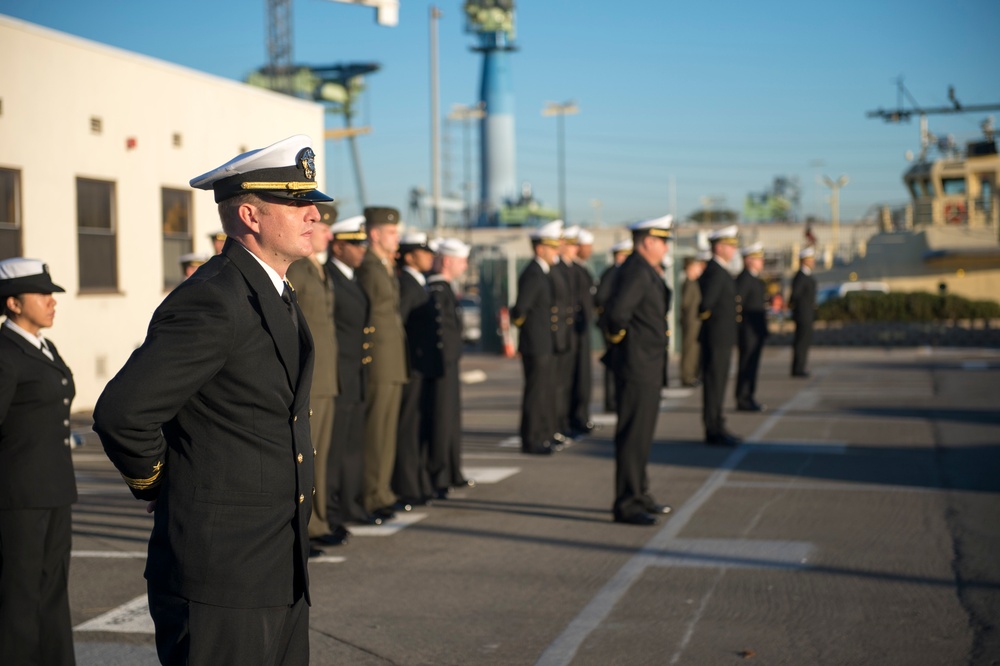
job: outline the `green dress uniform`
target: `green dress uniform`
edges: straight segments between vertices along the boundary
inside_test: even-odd
[[[391,267],[369,248],[357,273],[360,284],[368,299],[370,308],[369,320],[372,331],[372,360],[370,364],[366,400],[364,475],[364,504],[368,512],[391,507],[397,499],[390,487],[394,468],[399,414],[403,385],[409,380],[409,372],[405,336],[399,309],[399,286]]]

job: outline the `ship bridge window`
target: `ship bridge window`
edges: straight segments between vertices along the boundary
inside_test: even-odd
[[[945,195],[962,195],[966,194],[966,182],[964,178],[944,178],[942,181],[942,190]]]

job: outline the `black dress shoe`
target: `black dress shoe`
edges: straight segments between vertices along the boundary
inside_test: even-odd
[[[312,538],[311,541],[314,545],[325,546],[341,546],[346,544],[351,534],[345,527],[339,527],[331,533]]]
[[[396,512],[409,512],[413,510],[413,506],[410,502],[403,500],[398,500],[389,508]]]
[[[372,514],[376,517],[386,521],[394,519],[396,515],[394,510],[390,507],[383,507],[373,511]]]
[[[738,404],[737,409],[738,411],[751,412],[763,412],[766,410],[766,406],[762,404],[755,402],[746,403]]]
[[[313,547],[315,546],[310,545],[308,556],[310,558],[314,558],[319,557],[325,555],[324,551],[320,549]]]
[[[652,514],[659,514],[664,515],[668,514],[672,512],[672,507],[668,505],[655,504],[647,508],[647,513]]]
[[[472,488],[476,486],[475,480],[471,479],[463,479],[451,487],[455,489],[464,488]]]
[[[709,445],[733,447],[742,443],[742,439],[727,432],[707,434],[704,441]]]
[[[532,455],[551,455],[553,452],[553,447],[546,443],[541,445],[532,447],[522,447],[522,453]]]
[[[793,377],[800,378],[807,378],[811,375],[810,374],[809,372],[794,372],[790,375]]]
[[[641,512],[634,514],[615,516],[613,521],[620,523],[644,526],[650,526],[657,523],[657,518],[649,513]]]
[[[376,526],[381,525],[383,521],[382,518],[377,516],[373,514],[367,514],[358,519],[349,522],[355,522],[364,525],[369,525]]]

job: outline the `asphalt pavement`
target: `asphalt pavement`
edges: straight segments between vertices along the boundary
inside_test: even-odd
[[[790,378],[790,348],[766,349],[756,398],[769,406],[762,414],[735,413],[730,380],[727,425],[746,441],[734,449],[702,444],[700,390],[666,388],[649,468],[651,492],[675,510],[651,528],[612,523],[614,416],[594,411],[601,428],[551,457],[523,456],[517,447],[521,374],[519,360],[472,354],[463,359],[464,469],[478,484],[377,528],[357,528],[349,543],[312,562],[311,656],[313,665],[456,665],[479,664],[597,665],[810,664],[1000,664],[1000,349],[864,348],[813,349],[810,379]],[[142,574],[151,518],[129,493],[91,433],[73,455],[81,494],[75,509],[70,592],[78,665],[157,664]],[[600,369],[595,361],[595,405],[602,404]]]

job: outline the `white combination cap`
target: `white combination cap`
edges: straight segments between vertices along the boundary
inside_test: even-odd
[[[802,249],[799,254],[800,259],[804,258],[815,257],[815,250],[813,246],[809,246]]]
[[[329,227],[334,240],[352,241],[354,242],[363,241],[367,239],[365,227],[365,218],[362,214],[339,220]]]
[[[594,241],[594,235],[589,231],[585,229],[580,229],[578,236],[578,243],[581,245],[592,245]]]
[[[462,258],[466,258],[470,255],[471,247],[460,240],[456,238],[443,238],[436,245],[435,252],[442,256],[448,256]]]
[[[562,230],[563,224],[561,220],[556,220],[540,226],[536,228],[530,233],[530,237],[533,242],[558,247],[562,236]]]
[[[329,202],[334,200],[317,189],[315,155],[310,146],[311,140],[307,135],[295,135],[266,147],[241,154],[222,165],[190,180],[191,187],[206,190],[213,190],[217,203],[244,193],[265,193],[273,197],[306,202]]]
[[[764,257],[764,248],[762,242],[756,242],[741,249],[741,253],[743,257],[749,257],[753,256]]]
[[[52,282],[47,265],[39,260],[20,257],[15,257],[0,261],[0,297],[5,298],[26,293],[48,294],[66,291]]]
[[[712,243],[723,243],[735,246],[738,245],[738,229],[736,225],[732,225],[716,230],[709,235],[708,240]]]
[[[647,219],[631,224],[628,228],[634,232],[644,232],[657,237],[666,238],[671,238],[672,216],[668,214],[660,217]]]
[[[632,239],[627,239],[616,243],[612,246],[610,250],[612,254],[625,253],[631,253],[634,247]]]

